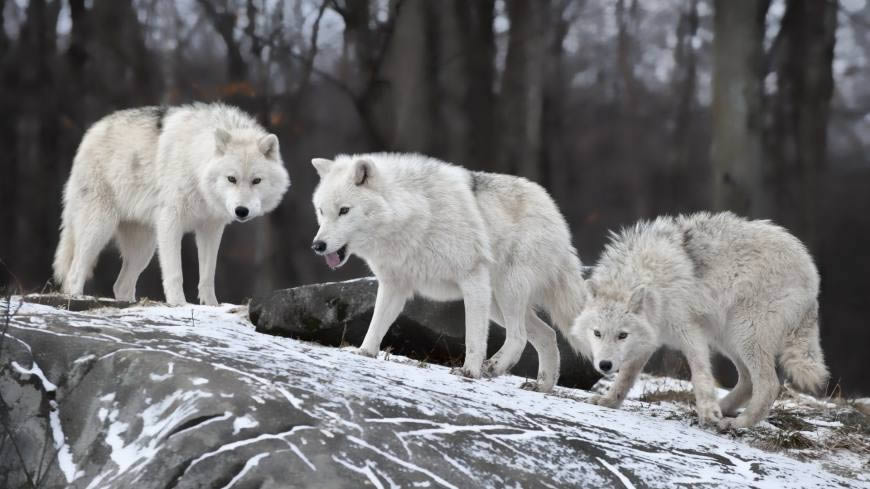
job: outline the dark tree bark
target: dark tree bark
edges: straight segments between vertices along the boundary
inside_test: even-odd
[[[229,81],[233,82],[246,80],[248,72],[248,67],[241,50],[241,47],[235,38],[234,33],[237,20],[237,16],[232,8],[224,2],[222,2],[222,8],[215,7],[215,0],[199,0],[199,4],[210,20],[214,28],[224,42],[227,50],[227,76]]]
[[[510,27],[508,48],[501,88],[500,105],[503,110],[500,115],[501,128],[499,146],[502,150],[499,165],[501,171],[521,175],[537,181],[540,175],[541,134],[545,61],[549,28],[549,2],[531,2],[524,0],[506,0]]]
[[[762,190],[762,93],[763,42],[764,20],[770,0],[746,0],[742,1],[716,0],[714,4],[713,82],[711,163],[713,170],[713,207],[718,210],[731,210],[741,215],[756,216],[763,213]]]
[[[465,32],[468,49],[464,60],[465,70],[468,75],[468,87],[464,99],[470,121],[468,147],[469,157],[476,167],[492,170],[495,166],[494,136],[495,132],[495,39],[493,27],[495,1],[491,0],[477,0],[472,2],[455,2],[455,6],[461,30]]]
[[[567,17],[568,10],[573,3],[578,10],[584,2],[576,2],[572,0],[560,0],[553,5],[551,35],[548,41],[545,63],[545,76],[542,107],[542,140],[540,162],[539,182],[557,196],[567,195],[569,182],[572,180],[573,170],[563,138],[567,131],[565,120],[565,107],[569,92],[567,85],[568,80],[564,68],[564,52],[563,45],[571,24],[571,19]],[[561,178],[555,178],[557,172]]]
[[[775,199],[777,220],[794,232],[812,249],[817,248],[817,233],[818,183],[826,165],[828,117],[834,82],[832,68],[837,20],[837,2],[806,0],[789,0],[775,44],[776,48],[773,58],[777,89],[770,99],[771,124],[766,143],[770,158],[769,184]]]
[[[391,0],[387,21],[377,22],[371,18],[371,6],[368,0],[332,0],[328,5],[343,18],[345,24],[343,50],[340,73],[338,79],[322,72],[326,79],[339,87],[351,98],[367,134],[372,150],[384,150],[388,148],[388,141],[392,126],[388,125],[385,113],[390,114],[390,108],[387,103],[388,93],[391,88],[384,78],[383,70],[396,28],[397,22],[403,10],[404,0]]]
[[[429,30],[429,55],[435,62],[429,64],[433,85],[430,105],[437,118],[433,121],[437,128],[437,138],[433,147],[435,154],[450,161],[478,168],[492,168],[494,164],[492,153],[494,92],[494,56],[495,52],[493,28],[494,2],[488,0],[479,2],[429,2],[434,28]],[[427,56],[426,52],[418,56]]]
[[[697,96],[697,60],[696,51],[692,44],[699,28],[698,0],[690,0],[688,7],[681,13],[676,30],[677,45],[674,50],[675,73],[674,78],[674,94],[676,105],[673,115],[672,141],[664,177],[661,181],[662,185],[662,204],[658,207],[676,212],[686,204],[685,193],[688,183],[691,160],[692,124],[692,117],[695,110],[695,100]]]
[[[389,47],[388,62],[384,70],[384,75],[390,89],[390,107],[381,106],[392,112],[392,116],[384,119],[392,121],[389,140],[391,146],[401,151],[432,153],[440,146],[437,142],[441,136],[437,130],[439,109],[433,103],[437,98],[436,76],[439,48],[432,32],[437,28],[432,10],[434,6],[423,0],[407,0],[396,20],[396,41]]]

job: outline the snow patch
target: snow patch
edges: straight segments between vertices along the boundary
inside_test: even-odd
[[[257,426],[260,424],[255,420],[247,415],[240,417],[236,417],[233,422],[233,435],[237,434],[243,429],[252,428]]]
[[[174,364],[173,362],[168,362],[168,372],[162,375],[154,374],[155,373],[150,374],[150,380],[157,382],[161,382],[168,379],[172,376],[173,372]]]
[[[11,361],[11,366],[17,371],[24,376],[35,375],[41,380],[45,392],[54,392],[57,390],[57,386],[47,379],[47,378],[36,362],[34,361],[30,369],[25,369],[15,361]]]

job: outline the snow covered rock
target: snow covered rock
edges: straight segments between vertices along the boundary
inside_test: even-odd
[[[250,303],[250,318],[259,332],[312,341],[331,346],[361,345],[372,315],[378,282],[372,277],[348,281],[306,285],[293,288],[274,291],[266,297],[256,298]],[[461,365],[464,352],[464,310],[462,302],[437,302],[416,298],[408,302],[399,318],[387,333],[381,348],[394,354],[432,363],[450,366]],[[559,346],[562,358],[559,385],[588,389],[601,377],[591,365],[573,352],[567,342],[559,335]],[[512,373],[532,380],[537,377],[537,353],[529,344]],[[492,324],[489,331],[488,356],[496,352],[505,340],[504,328]]]
[[[5,408],[0,417],[6,430],[0,434],[0,487],[19,487],[27,473],[44,487],[145,489],[149,488],[438,487],[854,487],[866,483],[826,471],[821,465],[761,451],[742,442],[691,425],[691,416],[661,419],[628,410],[612,410],[583,403],[587,392],[557,387],[554,396],[519,390],[520,378],[508,376],[490,380],[471,380],[450,375],[448,368],[383,354],[375,360],[340,349],[257,333],[247,320],[245,308],[142,306],[77,313],[15,300],[0,303],[0,330],[7,333],[0,348],[0,390]]]

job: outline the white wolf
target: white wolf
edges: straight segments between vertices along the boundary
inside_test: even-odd
[[[183,233],[195,231],[199,260],[199,299],[203,304],[215,305],[214,275],[218,250],[224,227],[234,220],[245,221],[274,210],[290,184],[281,158],[277,136],[268,133],[249,116],[236,108],[220,104],[196,104],[179,107],[149,107],[118,111],[98,121],[86,133],[78,149],[65,189],[60,239],[54,262],[54,277],[67,294],[80,294],[100,252],[114,236],[123,258],[123,265],[113,288],[116,299],[134,300],[137,279],[158,248],[165,297],[170,304],[186,303],[182,286],[181,243]]]
[[[658,218],[613,235],[588,283],[592,297],[571,331],[575,338],[589,340],[595,366],[604,374],[618,372],[615,383],[603,397],[592,398],[595,403],[611,407],[618,407],[652,353],[663,343],[684,352],[691,370],[699,418],[704,422],[717,422],[722,429],[752,426],[766,416],[780,389],[775,367],[777,362],[798,387],[810,391],[822,386],[828,375],[819,341],[818,308],[819,275],[803,243],[783,229],[767,221],[749,221],[728,213],[700,213],[688,216]],[[736,366],[740,379],[734,389],[717,404],[710,364],[710,348],[725,354]],[[738,409],[748,401],[745,411],[735,418]]]
[[[538,380],[523,387],[548,392],[558,379],[559,359],[555,332],[534,313],[535,306],[549,311],[554,323],[566,331],[584,304],[586,293],[581,263],[571,243],[569,227],[552,199],[542,187],[525,179],[513,176],[475,172],[418,154],[380,154],[338,155],[334,161],[318,158],[311,160],[321,179],[312,199],[320,226],[312,247],[333,268],[341,267],[352,253],[364,259],[379,281],[373,316],[359,353],[375,357],[385,333],[402,310],[406,300],[416,294],[435,300],[464,300],[466,321],[466,355],[463,367],[456,372],[476,378],[482,374],[499,375],[513,367],[529,340],[540,356]],[[506,341],[500,350],[484,364],[489,319],[506,328]]]

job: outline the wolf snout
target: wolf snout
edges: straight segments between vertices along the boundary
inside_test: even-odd
[[[241,206],[237,206],[234,210],[235,214],[238,218],[242,219],[246,218],[249,214],[249,210],[247,207]]]
[[[315,253],[320,253],[318,254],[325,252],[327,245],[324,241],[320,240],[315,240],[317,241],[314,241],[311,248]]]
[[[610,371],[612,367],[612,362],[610,361],[603,360],[599,362],[599,367],[602,372],[606,373]]]

